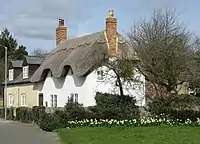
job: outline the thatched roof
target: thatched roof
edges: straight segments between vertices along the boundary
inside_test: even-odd
[[[109,55],[108,52],[108,47],[107,42],[105,36],[105,31],[100,31],[102,32],[99,32],[72,39],[67,40],[59,44],[56,49],[53,50],[45,59],[41,65],[36,71],[32,77],[31,81],[36,82],[44,80],[47,75],[50,70],[56,79],[60,77],[64,74],[66,74],[70,67],[72,70],[74,75],[81,76],[85,75],[90,72],[93,67],[100,61],[101,61],[106,57]],[[118,51],[117,56],[122,55],[122,51],[126,50],[127,52],[127,49],[131,55],[132,50],[128,43],[122,36],[118,34]]]

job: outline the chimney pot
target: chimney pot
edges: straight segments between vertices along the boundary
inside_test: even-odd
[[[108,17],[114,17],[114,10],[111,10],[110,8],[109,12]]]
[[[64,26],[64,19],[59,19],[59,26]]]

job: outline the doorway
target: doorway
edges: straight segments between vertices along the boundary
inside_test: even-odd
[[[43,93],[39,93],[39,106],[43,106]]]

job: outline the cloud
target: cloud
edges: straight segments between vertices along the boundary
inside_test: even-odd
[[[87,8],[89,7],[92,8],[92,5],[93,1],[91,0],[86,0],[88,1],[82,0],[18,0],[17,2],[12,0],[8,0],[8,2],[4,1],[4,6],[10,4],[8,8],[9,9],[4,10],[6,17],[4,20],[4,25],[10,29],[14,34],[20,37],[32,38],[36,38],[48,40],[52,40],[55,39],[55,29],[57,25],[58,18],[62,18],[65,19],[65,22],[68,28],[76,30],[77,29],[79,24],[84,22],[90,19],[91,15],[91,14]],[[0,10],[2,6],[0,6]],[[0,0],[1,3],[2,0]]]

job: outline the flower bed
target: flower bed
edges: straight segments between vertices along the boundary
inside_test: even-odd
[[[140,119],[124,120],[120,120],[110,119],[112,120],[104,119],[106,120],[102,119],[99,120],[95,119],[86,119],[82,120],[68,121],[68,126],[71,127],[89,126],[91,127],[100,126],[106,126],[110,127],[115,126],[129,126],[127,127],[136,126],[149,126],[166,125],[172,126],[177,125],[200,125],[200,120],[198,117],[197,120],[194,122],[193,123],[190,119],[184,120],[176,119],[176,120],[164,118],[158,118],[160,117],[151,118],[149,117],[145,119]]]

